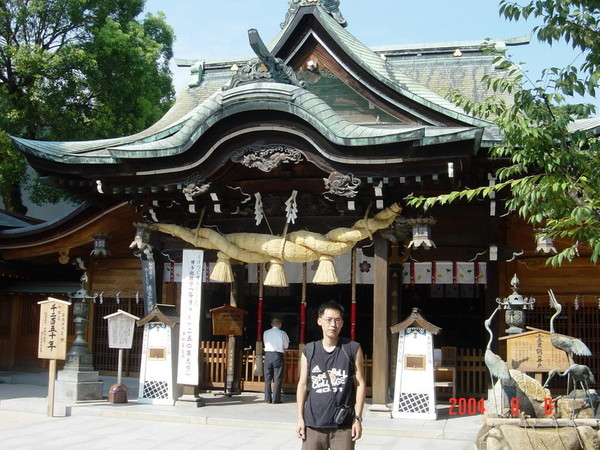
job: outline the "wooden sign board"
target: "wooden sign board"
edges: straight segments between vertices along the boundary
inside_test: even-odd
[[[504,336],[499,339],[507,341],[507,363],[509,368],[518,370],[522,372],[547,372],[555,368],[564,371],[569,367],[569,361],[565,352],[554,347],[550,340],[550,332],[543,330],[534,329],[534,330],[522,333],[512,336]]]
[[[243,334],[243,323],[246,312],[242,309],[227,305],[217,308],[211,309],[212,317],[213,335],[240,336]]]
[[[64,360],[66,357],[67,337],[68,327],[67,321],[68,317],[68,308],[72,303],[65,301],[52,298],[48,299],[37,303],[41,305],[38,352],[38,358],[54,360]]]
[[[109,348],[124,349],[130,349],[132,348],[135,325],[139,317],[133,315],[119,309],[116,313],[104,317],[108,322],[108,326]]]

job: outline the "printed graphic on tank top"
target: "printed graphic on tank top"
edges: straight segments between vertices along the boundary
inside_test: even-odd
[[[351,413],[342,425],[334,424],[333,417],[337,406],[343,404],[349,405],[353,411],[355,402],[354,383],[354,363],[349,359],[354,357],[359,344],[345,339],[341,339],[333,351],[329,353],[325,351],[321,341],[315,341],[313,355],[307,355],[306,347],[303,352],[307,358],[309,379],[308,383],[309,391],[305,411],[305,425],[314,428],[351,428],[353,418]],[[343,344],[350,342],[349,354],[344,353]],[[329,384],[325,378],[329,376]]]

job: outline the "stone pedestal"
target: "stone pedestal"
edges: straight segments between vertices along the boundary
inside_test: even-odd
[[[191,407],[201,407],[205,405],[205,402],[203,398],[198,395],[198,386],[182,385],[182,394],[175,403],[176,406]]]
[[[75,371],[63,370],[58,372],[55,387],[55,395],[57,400],[65,402],[74,401],[81,401],[102,400],[103,396],[103,382],[99,380],[99,373],[96,371]]]
[[[510,413],[510,404],[512,399],[517,397],[517,390],[514,382],[510,381],[504,384],[498,381],[495,384],[493,389],[488,389],[488,395],[485,404],[485,413],[487,416],[498,417],[507,417]]]
[[[65,402],[74,401],[103,400],[103,382],[99,380],[99,372],[93,370],[91,353],[83,354],[75,354],[71,351],[67,355],[67,360],[64,369],[58,372],[55,387],[55,393],[57,400]]]

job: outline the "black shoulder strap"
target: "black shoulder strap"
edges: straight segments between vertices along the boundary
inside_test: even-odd
[[[352,374],[350,375],[354,376],[356,371],[355,368],[355,351],[353,351],[352,346],[354,342],[349,339],[342,341],[342,347],[341,345],[342,350],[350,362]],[[358,345],[356,345],[356,350],[358,349]]]
[[[306,344],[304,350],[306,352],[305,354],[307,361],[307,365],[310,371],[310,365],[314,354],[315,346],[315,342],[313,341]]]
[[[352,370],[354,375],[355,369],[355,358],[354,360],[355,353],[352,348],[353,341],[345,339],[342,343],[341,347],[343,352],[350,361]],[[313,341],[306,344],[304,349],[308,368],[309,368],[313,358],[315,350],[315,346],[316,342]]]

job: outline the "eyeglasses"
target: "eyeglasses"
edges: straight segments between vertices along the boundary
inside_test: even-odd
[[[334,323],[337,325],[339,325],[343,323],[343,319],[340,318],[324,317],[321,319],[323,320],[328,324]]]

